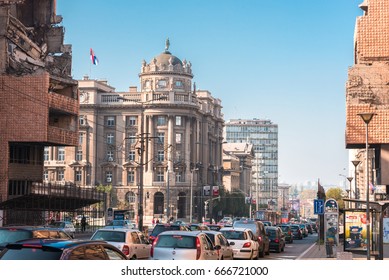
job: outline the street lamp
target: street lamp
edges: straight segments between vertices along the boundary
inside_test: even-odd
[[[355,169],[355,173],[354,178],[355,178],[354,183],[355,184],[354,195],[355,199],[359,199],[359,190],[357,184],[357,167],[360,163],[360,161],[358,160],[353,160],[352,163],[354,165]],[[355,204],[356,208],[358,208],[358,205],[360,204]]]
[[[167,100],[167,96],[161,96],[158,98],[145,101],[141,101],[132,99],[128,99],[120,96],[116,100],[128,101],[140,104],[141,108],[141,114],[140,137],[140,147],[138,151],[139,155],[139,193],[138,216],[138,230],[143,231],[143,191],[144,193],[143,173],[145,163],[144,162],[145,139],[155,138],[153,137],[145,136],[144,129],[144,109],[145,111],[144,105],[149,103],[153,101],[162,100]]]
[[[352,183],[353,177],[347,177],[347,181],[348,180],[350,184],[349,197],[351,200],[352,196]]]
[[[374,113],[362,113],[358,114],[362,119],[366,125],[366,146],[365,150],[366,162],[366,192],[366,223],[367,243],[367,260],[370,260],[370,215],[369,194],[369,175],[368,160],[369,162],[368,155],[368,126],[374,115],[377,115]]]

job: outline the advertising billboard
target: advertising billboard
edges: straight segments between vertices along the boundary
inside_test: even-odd
[[[353,210],[347,211],[346,209],[345,213],[344,230],[344,251],[367,251],[367,240],[366,219],[366,210]]]

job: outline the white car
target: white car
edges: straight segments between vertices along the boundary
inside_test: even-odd
[[[234,255],[233,253],[233,249],[229,242],[220,231],[202,231],[204,232],[209,236],[214,245],[219,245],[220,247],[219,251],[217,249],[218,256],[220,260],[233,260]]]
[[[73,238],[75,237],[75,234],[76,230],[72,222],[66,221],[55,221],[50,224],[50,227],[58,228],[61,229],[67,233]]]
[[[218,260],[218,250],[221,250],[219,245],[215,246],[207,235],[201,231],[166,231],[159,234],[153,243],[151,251],[151,258],[154,260]]]
[[[259,255],[259,247],[258,243],[255,238],[253,233],[250,229],[242,228],[225,227],[219,230],[229,242],[233,249],[234,259],[258,259]]]
[[[137,229],[117,228],[105,228],[97,230],[92,236],[90,240],[103,240],[119,249],[126,255],[128,259],[147,259],[150,257],[150,253],[151,245],[144,234]]]

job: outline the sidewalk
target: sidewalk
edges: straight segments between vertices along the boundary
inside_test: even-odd
[[[304,252],[296,259],[299,260],[317,260],[321,259],[330,260],[366,260],[366,256],[358,254],[354,254],[350,252],[344,252],[342,243],[336,247],[336,252],[334,249],[334,257],[327,258],[325,245],[319,245],[315,243],[314,243]],[[386,253],[385,255],[384,253],[384,260],[389,260],[389,258],[385,257]],[[374,257],[371,257],[371,260],[374,260]],[[386,252],[385,250],[384,248],[384,252]]]

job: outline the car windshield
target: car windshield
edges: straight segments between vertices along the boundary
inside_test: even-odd
[[[293,232],[294,230],[294,232],[299,230],[299,227],[297,226],[292,226],[291,228]]]
[[[286,232],[284,231],[289,231],[290,229],[290,227],[288,226],[281,226],[279,227],[283,230],[282,231]]]
[[[158,237],[158,240],[154,247],[174,248],[185,248],[196,249],[196,240],[195,242],[196,237],[192,236],[174,235],[162,235]]]
[[[93,236],[91,239],[94,240],[101,240],[113,242],[125,242],[125,232],[113,231],[97,231]]]
[[[63,222],[55,222],[50,225],[53,227],[64,228],[65,227],[65,223]]]
[[[235,231],[223,231],[222,233],[227,239],[238,240],[245,240],[247,239],[246,234],[245,232]]]
[[[274,230],[267,230],[268,236],[271,237],[276,237],[276,231]]]
[[[46,250],[42,248],[23,248],[21,249],[6,249],[5,253],[1,256],[0,260],[59,260],[61,257],[62,251],[58,250]]]

